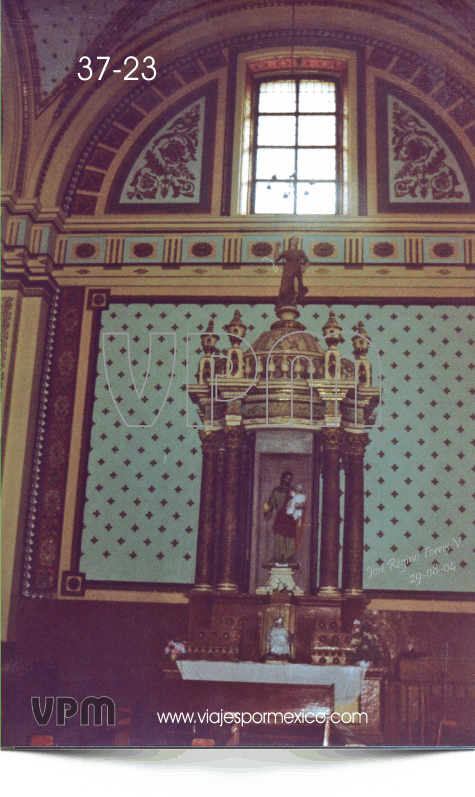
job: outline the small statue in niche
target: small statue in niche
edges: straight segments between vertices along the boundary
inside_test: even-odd
[[[305,514],[306,497],[303,493],[301,484],[294,489],[291,486],[293,475],[291,471],[287,470],[282,473],[279,486],[274,488],[268,501],[263,507],[265,520],[269,520],[275,510],[276,513],[273,526],[274,538],[274,552],[273,556],[275,563],[284,565],[295,562],[295,555],[302,537]]]
[[[285,250],[276,258],[275,263],[283,260],[283,269],[279,293],[276,304],[276,309],[285,306],[295,306],[302,303],[305,296],[308,292],[308,288],[303,285],[303,273],[309,264],[309,260],[303,250],[298,249],[298,238],[294,236],[289,239],[289,248]]]
[[[269,653],[272,658],[280,658],[284,657],[288,658],[290,655],[290,648],[291,636],[285,627],[285,623],[282,617],[278,617],[267,633],[267,640]]]
[[[293,517],[297,524],[297,526],[301,525],[305,509],[306,497],[303,493],[303,489],[301,485],[297,485],[293,491],[291,500],[286,509],[287,513]],[[298,547],[298,540],[297,545]]]

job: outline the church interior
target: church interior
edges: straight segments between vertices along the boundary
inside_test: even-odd
[[[3,83],[2,236],[2,746],[267,747],[473,747],[475,740],[474,330],[475,260],[475,9],[472,0],[107,0],[2,0]],[[30,706],[32,697],[68,696],[78,705],[89,696],[110,698],[116,707],[113,724],[82,723],[80,711],[39,725]],[[321,722],[260,721],[265,712],[321,713]],[[212,713],[251,714],[250,722],[213,722]],[[160,722],[156,712],[195,712],[192,720]]]

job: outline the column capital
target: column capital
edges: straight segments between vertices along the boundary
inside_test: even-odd
[[[223,436],[221,428],[216,430],[199,430],[199,435],[201,442],[203,450],[211,453],[219,448],[219,444],[222,442]]]
[[[324,427],[321,431],[321,437],[322,445],[325,450],[332,451],[330,450],[338,451],[340,447],[342,433],[340,428]]]
[[[370,441],[369,435],[366,433],[352,433],[345,430],[342,442],[343,454],[346,456],[363,456],[366,448]]]
[[[224,430],[226,437],[226,441],[227,447],[232,448],[239,448],[246,433],[244,427],[240,425],[241,426],[226,426]]]

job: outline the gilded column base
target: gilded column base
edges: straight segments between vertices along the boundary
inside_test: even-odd
[[[343,590],[343,594],[344,596],[353,597],[364,597],[365,593],[363,589],[353,588],[351,589],[347,589]]]
[[[195,584],[193,587],[192,591],[193,593],[198,592],[207,592],[211,590],[212,590],[212,586],[207,584]]]
[[[323,586],[318,589],[317,594],[323,597],[341,597],[341,591],[338,587],[330,586]]]
[[[226,583],[222,583],[217,585],[216,589],[221,592],[238,592],[238,587],[236,584]]]

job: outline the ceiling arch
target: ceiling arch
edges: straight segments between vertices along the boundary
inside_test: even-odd
[[[75,71],[78,60],[82,55],[114,55],[128,43],[132,49],[135,39],[165,24],[175,25],[179,18],[192,12],[196,15],[229,13],[232,9],[259,6],[259,2],[234,2],[230,0],[148,0],[102,0],[99,4],[94,0],[16,0],[14,5],[8,0],[5,4],[15,18],[15,24],[23,27],[28,37],[34,74],[37,103],[39,107],[48,106],[68,85],[68,80]],[[395,21],[398,17],[415,28],[426,25],[447,33],[447,42],[460,43],[473,47],[475,43],[475,0],[388,0],[384,2],[372,0],[331,2],[327,0],[304,0],[274,0],[269,6],[301,5],[306,7],[332,5],[338,13],[365,11],[382,16],[392,14]]]
[[[236,41],[279,43],[289,43],[291,0],[175,0],[172,15],[169,0],[113,1],[95,9],[96,37],[92,40],[84,35],[81,40],[88,51],[95,42],[101,54],[106,46],[112,57],[109,70],[101,82],[79,83],[75,66],[46,98],[40,112],[37,140],[42,142],[26,165],[26,191],[31,196],[39,197],[46,206],[67,203],[79,186],[71,183],[72,173],[77,174],[82,156],[78,156],[101,125],[114,121],[108,115],[124,110],[135,96],[150,89],[150,84],[127,84],[111,72],[133,49],[137,55],[152,54],[156,59],[158,75],[152,87],[164,101],[190,83],[186,68],[194,69],[193,60],[197,58],[203,74],[211,69],[203,66],[203,58],[236,46]],[[324,38],[329,42],[337,38],[371,48],[373,60],[384,50],[383,65],[389,56],[391,74],[407,81],[425,93],[430,93],[464,130],[475,146],[475,137],[472,127],[473,99],[470,87],[471,73],[466,61],[475,54],[475,27],[472,23],[475,0],[442,0],[438,2],[383,0],[295,0],[296,38],[319,47]],[[57,14],[60,26],[68,20],[65,12],[80,6],[79,0],[54,0],[50,6],[65,8],[63,16]],[[35,0],[20,0],[15,6],[16,19],[31,6],[44,7]],[[91,14],[91,4],[85,1],[80,8],[84,18]],[[461,101],[452,109],[451,98],[456,95]],[[408,64],[416,65],[416,74],[407,69]],[[13,0],[1,0],[11,9]],[[273,29],[268,28],[271,8]],[[56,157],[62,148],[63,159]]]
[[[226,65],[227,49],[230,45],[239,46],[252,45],[252,36],[242,35],[193,52],[165,66],[152,86],[141,83],[124,96],[107,115],[102,117],[77,158],[63,193],[58,199],[67,214],[93,215],[104,182],[114,179],[122,161],[136,144],[139,129],[141,134],[161,113],[182,96],[185,88],[193,86]],[[386,42],[348,32],[344,41],[355,46],[373,45],[366,64],[375,68],[388,79],[423,97],[427,97],[435,108],[448,113],[452,125],[460,129],[475,147],[475,99],[459,81],[441,70],[437,70],[418,54]],[[299,43],[319,45],[322,31],[307,32],[296,37]],[[274,41],[282,40],[283,33],[276,31]],[[326,43],[332,44],[327,36]],[[109,172],[112,176],[105,180]]]

